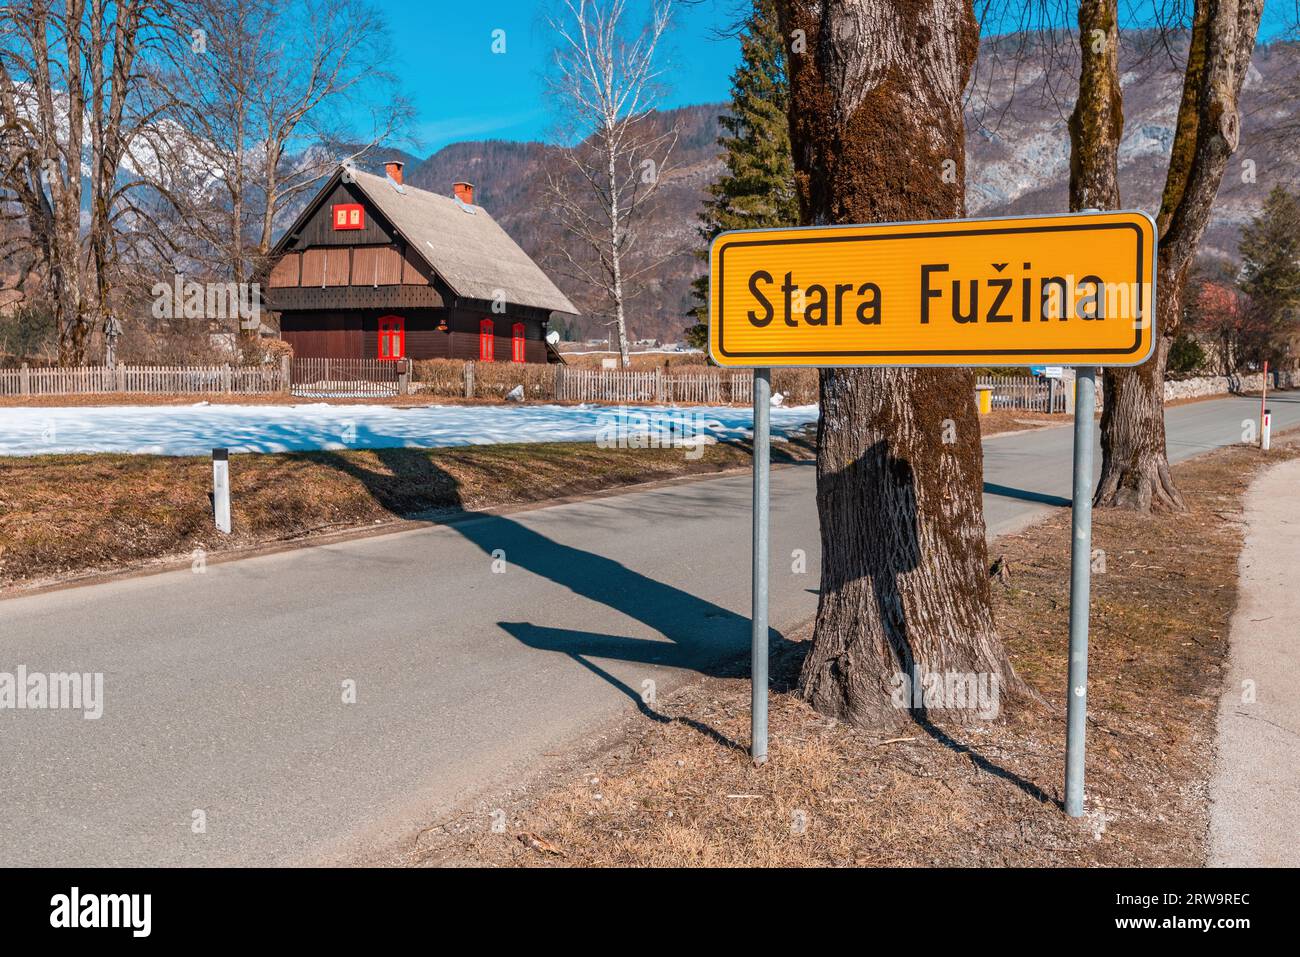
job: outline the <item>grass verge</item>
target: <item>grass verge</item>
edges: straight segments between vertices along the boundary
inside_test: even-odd
[[[687,459],[683,451],[599,449],[594,443],[535,443],[425,450],[405,449],[279,454],[236,454],[231,463],[233,530],[229,537],[216,534],[211,517],[211,467],[209,458],[113,454],[0,457],[0,591],[48,584],[145,564],[178,560],[200,548],[209,553],[229,552],[430,516],[434,512],[502,508],[627,487],[636,484],[747,467],[751,459],[747,444],[709,445],[699,459]],[[1060,422],[1041,414],[1000,412],[983,418],[987,435]],[[812,430],[794,442],[774,444],[774,462],[803,460],[813,456]]]
[[[990,547],[1009,564],[1009,580],[995,585],[997,622],[1018,670],[1042,696],[1042,703],[978,727],[915,727],[886,736],[837,723],[810,710],[793,691],[808,632],[787,637],[805,640],[772,666],[769,765],[755,769],[742,749],[725,743],[748,741],[749,690],[743,663],[731,677],[701,679],[655,704],[666,723],[630,716],[601,750],[575,757],[503,798],[486,797],[453,820],[439,822],[417,835],[410,864],[655,866],[854,865],[887,866],[1197,866],[1205,863],[1214,726],[1235,599],[1242,495],[1260,466],[1300,454],[1293,438],[1267,456],[1247,447],[1227,448],[1175,468],[1189,511],[1147,519],[1109,510],[1094,513],[1094,547],[1104,552],[1105,571],[1094,575],[1086,818],[1073,821],[1062,813],[1068,620],[1069,516],[1066,511]]]
[[[112,454],[0,457],[0,589],[35,585],[191,555],[196,549],[216,553],[455,512],[515,506],[691,475],[704,475],[748,466],[751,452],[746,444],[709,444],[695,460],[679,449],[601,449],[593,443],[537,443],[449,448],[236,455],[231,458],[232,535],[218,535],[213,526],[211,503],[212,468],[210,458]],[[772,446],[774,462],[806,459],[814,453],[808,436]]]

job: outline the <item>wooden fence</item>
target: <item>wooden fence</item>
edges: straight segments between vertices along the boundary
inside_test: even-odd
[[[290,390],[293,395],[303,397],[383,397],[407,393],[409,385],[410,367],[406,360],[295,358],[290,361]]]
[[[267,394],[288,391],[288,366],[284,363],[274,365],[253,366],[212,365],[208,366],[163,365],[142,366],[28,367],[0,370],[0,395],[68,395],[114,393],[163,394]]]
[[[296,358],[267,366],[146,366],[28,367],[0,370],[0,395],[27,395],[38,396],[121,393],[151,394],[267,394],[289,392],[298,397],[389,397],[409,392],[411,372],[410,363],[365,359]],[[583,370],[557,366],[546,368],[541,376],[535,367],[518,367],[530,399],[625,403],[744,404],[752,402],[753,373],[698,372],[669,374],[663,371]],[[501,397],[514,385],[513,367],[498,363],[475,374],[476,363],[465,363],[455,387],[469,397]]]
[[[555,399],[568,401],[703,404],[750,403],[753,395],[753,376],[750,372],[730,373],[713,372],[691,373],[666,373],[662,370],[644,371],[574,369],[559,366],[556,371]]]
[[[992,407],[995,411],[999,409],[1063,413],[1067,410],[1066,390],[1073,387],[1072,383],[1061,380],[1052,380],[1035,376],[978,376],[977,386],[990,388],[992,392]]]
[[[299,397],[389,397],[410,391],[411,363],[364,359],[297,358],[270,365],[248,366],[214,365],[206,366],[26,367],[0,370],[0,396],[37,396],[118,393],[157,394],[234,394],[251,395],[289,392]],[[719,371],[684,372],[577,369],[555,365],[539,376],[536,367],[519,367],[519,373],[532,375],[525,388],[529,399],[619,403],[693,404],[750,404],[753,396],[753,373]],[[1067,410],[1066,391],[1072,383],[1029,376],[980,376],[977,385],[992,389],[992,408],[1061,413]],[[512,367],[495,363],[490,378],[485,368],[476,387],[474,363],[468,362],[455,376],[454,388],[469,397],[503,396],[513,384]]]

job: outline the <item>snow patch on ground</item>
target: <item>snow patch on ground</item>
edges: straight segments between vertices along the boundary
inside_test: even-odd
[[[442,406],[402,407],[316,404],[256,406],[197,404],[190,406],[0,408],[0,455],[22,456],[69,453],[106,452],[172,455],[207,455],[213,448],[225,447],[234,452],[276,452],[407,447],[419,448],[526,442],[594,441],[617,415],[679,418],[693,425],[707,421],[707,433],[721,439],[750,436],[752,429],[752,409],[731,407],[599,406]],[[782,438],[817,420],[817,405],[772,408],[770,415],[773,437]]]

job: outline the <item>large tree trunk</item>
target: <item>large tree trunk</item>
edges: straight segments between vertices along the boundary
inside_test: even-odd
[[[1170,340],[1159,335],[1153,357],[1138,368],[1105,369],[1102,429],[1104,435],[1102,477],[1096,497],[1098,502],[1147,510],[1155,506],[1180,508],[1183,502],[1172,480],[1166,455],[1163,403],[1164,371]],[[1122,208],[1118,181],[1118,151],[1123,129],[1122,98],[1119,71],[1119,42],[1117,0],[1081,0],[1078,16],[1081,54],[1079,92],[1069,123],[1071,138],[1070,209],[1074,210]],[[1171,291],[1159,282],[1159,309],[1170,300]],[[1165,327],[1158,314],[1157,328]]]
[[[91,326],[85,297],[80,228],[82,189],[80,171],[85,128],[85,106],[83,78],[83,1],[69,0],[60,14],[40,7],[29,38],[34,58],[32,76],[37,107],[41,161],[39,174],[50,198],[49,279],[50,296],[57,327],[59,359],[62,365],[83,365]],[[65,49],[61,58],[52,56],[47,43],[47,30],[52,25],[65,36]],[[66,144],[59,144],[60,117],[66,116]],[[56,80],[59,61],[64,64],[64,75]],[[66,105],[56,102],[60,92],[66,93]]]
[[[1117,162],[1118,151],[1123,129],[1122,95],[1119,73],[1119,34],[1117,16],[1117,0],[1080,0],[1078,19],[1080,31],[1081,65],[1078,97],[1069,122],[1071,141],[1070,207],[1072,211],[1090,209],[1111,210],[1120,208]]]
[[[951,671],[994,677],[1004,694],[1021,690],[995,630],[991,610],[982,504],[982,454],[972,372],[914,369],[831,369],[821,372],[817,493],[822,539],[822,585],[813,641],[801,675],[801,693],[815,709],[862,726],[884,727],[908,716],[913,700],[896,703],[897,675],[915,677]],[[875,0],[787,0],[780,5],[784,35],[806,38],[806,53],[792,46],[790,123],[803,220],[809,224],[943,219],[964,213],[964,129],[961,98],[978,46],[978,27],[968,1],[937,0],[928,7]],[[958,721],[973,716],[951,712]]]
[[[1240,129],[1238,101],[1253,49],[1263,6],[1262,0],[1197,0],[1195,7],[1184,82],[1158,224],[1159,236],[1155,314],[1156,347],[1152,358],[1140,368],[1106,370],[1101,437],[1103,456],[1102,473],[1094,504],[1129,508],[1145,512],[1155,509],[1182,509],[1183,501],[1171,478],[1166,449],[1163,390],[1168,350],[1178,330],[1186,275],[1198,249],[1227,161],[1237,147]],[[1080,90],[1089,74],[1086,52]],[[1090,123],[1089,132],[1103,127]]]
[[[1177,317],[1170,318],[1168,313],[1181,311],[1183,276],[1169,276],[1157,265],[1156,339],[1152,357],[1140,367],[1105,369],[1101,426],[1103,455],[1101,473],[1093,504],[1131,509],[1143,512],[1184,509],[1184,501],[1172,478],[1167,455],[1164,409],[1164,383],[1168,354],[1174,337],[1165,331],[1176,326]]]

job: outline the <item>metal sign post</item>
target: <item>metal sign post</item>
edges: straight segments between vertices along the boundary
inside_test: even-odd
[[[1096,404],[1095,383],[1096,368],[1082,367],[1076,370],[1076,390],[1073,458],[1071,567],[1065,810],[1072,817],[1082,817],[1084,793],[1089,614],[1090,604],[1092,491],[1094,418]]]
[[[1083,814],[1084,753],[1091,557],[1091,509],[1096,367],[1141,366],[1153,354],[1157,231],[1153,218],[1141,211],[1088,211],[1050,216],[777,228],[724,232],[710,244],[709,356],[722,368],[754,368],[752,651],[752,756],[756,765],[767,759],[770,368],[1042,366],[1053,408],[1062,367],[1076,367],[1069,679],[1065,810],[1073,817]]]
[[[753,385],[753,497],[752,510],[753,524],[751,672],[751,757],[756,766],[767,761],[768,702],[768,666],[769,502],[770,427],[770,368],[755,368]]]

